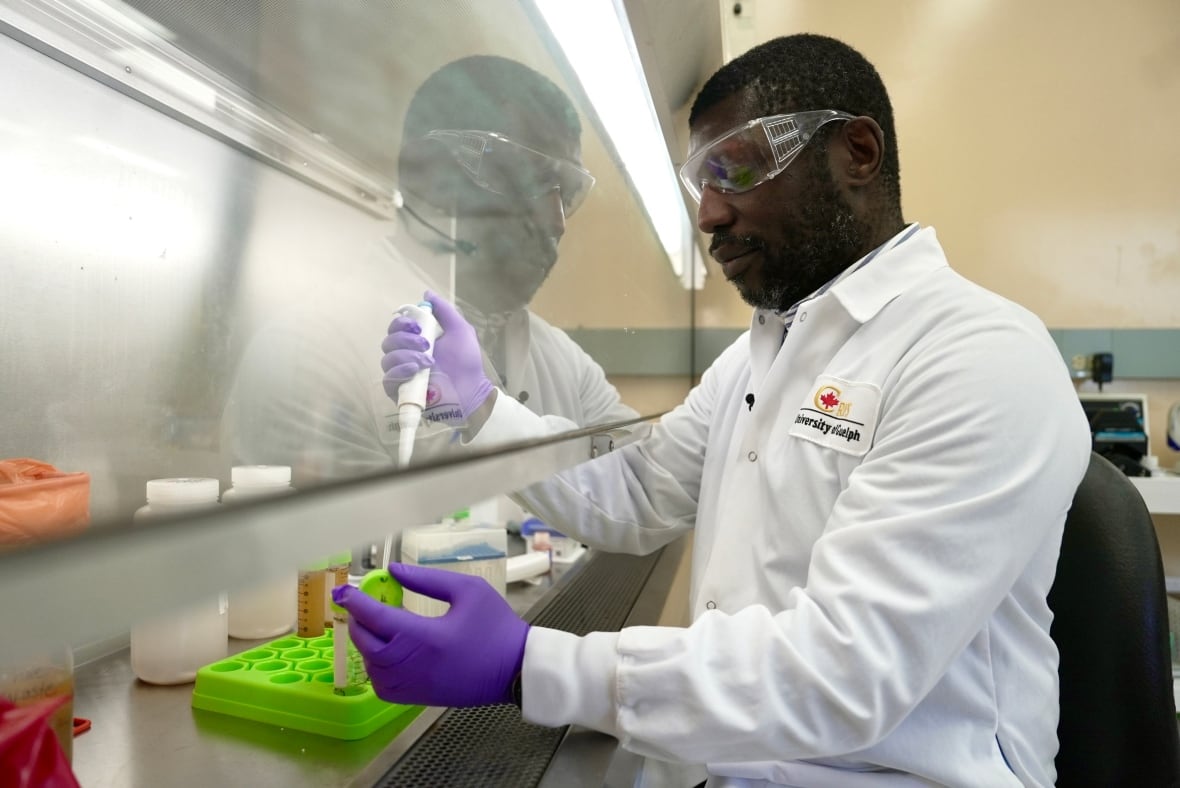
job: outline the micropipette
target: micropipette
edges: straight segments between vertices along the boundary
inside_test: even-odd
[[[399,456],[399,467],[406,467],[412,455],[415,437],[421,418],[421,413],[425,406],[430,370],[427,368],[420,371],[398,388]],[[407,304],[398,309],[398,313],[414,319],[421,328],[421,335],[428,343],[426,354],[433,356],[434,346],[437,339],[444,331],[433,314],[433,305],[426,300],[414,305]]]

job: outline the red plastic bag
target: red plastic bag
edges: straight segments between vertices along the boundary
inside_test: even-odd
[[[0,549],[31,544],[53,538],[72,535],[82,530],[89,523],[89,503],[90,481],[88,473],[62,473],[50,464],[31,459],[0,460]]]
[[[18,706],[0,696],[0,788],[80,788],[56,736],[49,726],[48,720],[67,699],[63,697],[51,698],[24,706]]]

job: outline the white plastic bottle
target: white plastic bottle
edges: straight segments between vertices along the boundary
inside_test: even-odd
[[[293,567],[289,574],[277,580],[270,580],[261,585],[231,593],[229,598],[228,631],[230,638],[255,639],[274,637],[288,632],[295,626],[296,612],[297,573]],[[231,505],[248,500],[292,493],[294,489],[290,484],[292,472],[289,466],[254,465],[233,467],[231,471],[231,488],[222,495],[222,504]]]
[[[175,684],[194,681],[198,668],[227,657],[228,648],[227,603],[226,594],[213,594],[152,619],[139,623],[132,628],[130,653],[133,672],[143,681],[155,684]],[[146,487],[147,504],[135,513],[134,521],[146,525],[154,518],[192,513],[218,504],[219,480],[210,478],[174,478],[148,481]]]

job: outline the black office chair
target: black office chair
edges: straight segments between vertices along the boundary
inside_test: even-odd
[[[1050,632],[1060,652],[1060,693],[1059,750],[1056,760],[1059,786],[1180,786],[1180,739],[1173,696],[1166,593],[1160,552],[1152,521],[1140,494],[1120,470],[1094,453],[1066,520],[1056,578],[1047,600],[1055,615]]]

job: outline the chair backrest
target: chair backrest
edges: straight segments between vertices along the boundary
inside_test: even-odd
[[[1141,495],[1121,471],[1094,453],[1066,520],[1056,577],[1047,601],[1055,614],[1050,633],[1060,652],[1060,693],[1059,750],[1056,760],[1059,785],[1103,785],[1180,786],[1180,742],[1173,694],[1166,592],[1160,552],[1153,524]]]

